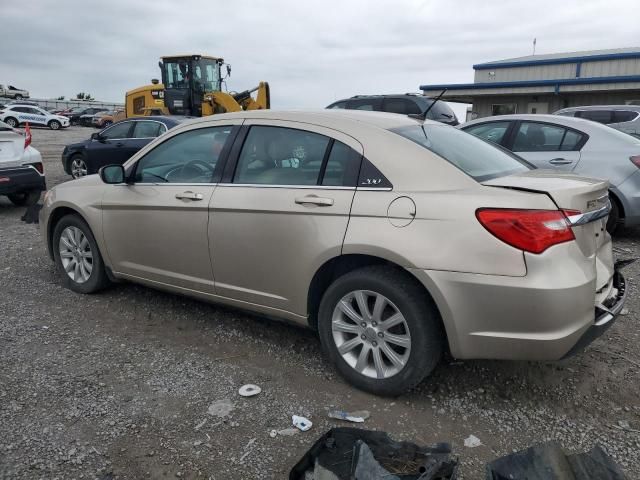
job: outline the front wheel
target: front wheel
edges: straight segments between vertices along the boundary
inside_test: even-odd
[[[76,155],[71,159],[70,168],[71,175],[75,179],[81,178],[87,175],[88,171],[86,163],[84,159],[81,155]]]
[[[16,94],[14,98],[16,99],[14,100],[22,100],[23,98],[23,96],[19,94]]]
[[[57,130],[61,128],[61,124],[60,122],[56,120],[51,120],[48,125],[50,129],[55,130]]]
[[[66,215],[56,225],[53,232],[52,247],[56,266],[64,284],[68,288],[79,293],[93,293],[106,287],[110,283],[106,274],[105,266],[94,237],[89,227],[84,220],[76,215]]]
[[[30,206],[36,204],[40,198],[41,194],[40,190],[34,190],[32,191],[24,192],[13,194],[8,195],[9,200],[16,206]]]
[[[442,356],[444,336],[436,307],[417,282],[407,273],[399,269],[381,266],[372,266],[353,271],[339,278],[328,288],[321,301],[318,318],[318,328],[323,350],[339,371],[349,382],[359,388],[375,394],[390,396],[398,395],[416,386],[434,369]]]

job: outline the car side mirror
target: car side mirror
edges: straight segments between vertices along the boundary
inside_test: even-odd
[[[103,136],[102,138],[99,132],[95,132],[97,133],[92,133],[90,137],[92,140],[101,141],[103,140]]]
[[[107,165],[99,169],[99,175],[102,181],[107,184],[120,184],[125,182],[125,173],[123,165]]]

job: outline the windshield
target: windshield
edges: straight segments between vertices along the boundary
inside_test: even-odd
[[[202,59],[194,63],[194,86],[198,89],[208,92],[213,91],[221,91],[220,84],[219,66],[216,60],[202,58]]]
[[[527,171],[533,168],[528,163],[516,156],[499,148],[492,144],[455,128],[444,125],[437,125],[425,124],[392,129],[392,131],[414,142],[438,155],[464,172],[479,182],[508,175]]]
[[[203,58],[197,61],[186,58],[177,60],[169,61],[164,61],[164,67],[165,79],[164,77],[165,88],[174,89],[185,89],[189,88],[189,82],[193,76],[193,83],[194,89],[204,92],[207,91],[220,91],[220,83],[219,66],[216,60]]]

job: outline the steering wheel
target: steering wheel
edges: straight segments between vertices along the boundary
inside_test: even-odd
[[[193,160],[186,163],[182,166],[168,173],[166,176],[167,182],[172,182],[171,178],[175,176],[177,180],[185,180],[208,173],[212,174],[215,167],[209,163],[202,160]]]

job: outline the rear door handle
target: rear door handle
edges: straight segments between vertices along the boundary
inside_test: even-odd
[[[204,199],[203,194],[199,193],[195,193],[191,191],[184,191],[186,192],[179,193],[175,195],[176,200],[177,199],[199,201]]]
[[[573,162],[570,160],[568,160],[564,158],[555,158],[551,160],[548,162],[554,165],[561,165],[570,164]]]
[[[319,206],[331,206],[334,204],[334,200],[330,198],[318,197],[314,195],[310,195],[303,197],[299,197],[295,199],[295,203],[303,205],[307,204],[311,204]]]

